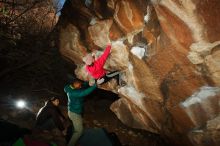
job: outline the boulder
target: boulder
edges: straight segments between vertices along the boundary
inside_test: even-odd
[[[195,145],[207,146],[211,145],[215,146],[219,145],[218,122],[220,112],[219,108],[220,72],[219,50],[220,20],[220,2],[216,0],[201,1],[197,0],[190,0],[186,1],[178,0],[175,1],[171,0],[162,1],[154,0],[149,1],[143,0],[107,0],[102,2],[94,1],[94,6],[95,12],[88,8],[91,15],[86,15],[84,6],[77,8],[84,16],[77,19],[76,22],[82,20],[80,24],[68,19],[66,13],[60,17],[66,19],[66,25],[60,23],[60,51],[62,55],[71,60],[77,65],[76,76],[84,80],[89,80],[82,61],[83,54],[93,51],[98,58],[104,51],[106,44],[112,42],[112,50],[105,64],[104,68],[110,71],[118,70],[122,72],[120,78],[125,84],[125,86],[117,86],[115,79],[99,87],[100,88],[111,91],[119,95],[120,99],[116,101],[111,105],[111,109],[122,122],[132,127],[146,130],[151,132],[160,134],[172,144],[180,146],[197,146]],[[106,10],[100,8],[101,5],[105,5]],[[83,23],[88,21],[89,23],[83,26]],[[109,15],[103,15],[104,12]]]

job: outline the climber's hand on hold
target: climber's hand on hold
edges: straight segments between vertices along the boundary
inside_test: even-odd
[[[89,86],[93,86],[95,84],[95,80],[94,79],[90,79],[89,82]]]

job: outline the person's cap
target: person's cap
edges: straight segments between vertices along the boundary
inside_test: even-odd
[[[91,53],[87,54],[84,58],[83,56],[83,61],[84,61],[86,65],[91,65],[93,62],[93,57]]]

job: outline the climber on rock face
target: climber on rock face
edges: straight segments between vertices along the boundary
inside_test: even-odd
[[[119,84],[119,78],[120,72],[118,71],[114,71],[109,73],[103,68],[108,57],[110,53],[111,49],[111,45],[109,43],[106,48],[104,52],[100,57],[95,60],[94,56],[90,53],[86,55],[83,59],[86,65],[86,71],[95,79],[97,84],[100,85],[107,82],[112,79],[115,78],[117,79],[117,83]]]
[[[89,86],[87,82],[83,82],[77,79],[75,79],[72,84],[67,84],[64,89],[65,93],[67,94],[68,100],[68,115],[73,124],[74,128],[73,134],[68,144],[68,146],[74,146],[79,138],[82,134],[83,128],[82,116],[83,107],[83,103],[84,97],[88,95],[93,91],[96,89],[96,84]]]

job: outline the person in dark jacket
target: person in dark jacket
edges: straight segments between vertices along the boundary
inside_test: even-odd
[[[69,84],[65,86],[64,90],[67,95],[68,99],[68,115],[71,120],[73,124],[74,128],[73,134],[68,144],[68,146],[74,146],[79,138],[82,134],[83,128],[82,116],[83,106],[84,97],[88,95],[93,91],[96,89],[96,84],[89,86],[87,82],[82,83],[80,80],[74,80],[72,84]]]
[[[47,101],[43,107],[41,108],[37,114],[36,119],[36,128],[40,128],[38,129],[45,131],[49,131],[53,129],[58,128],[63,134],[65,133],[65,129],[63,123],[63,122],[65,119],[65,118],[62,114],[58,107],[59,103],[59,99],[55,97],[52,97],[51,99]]]

